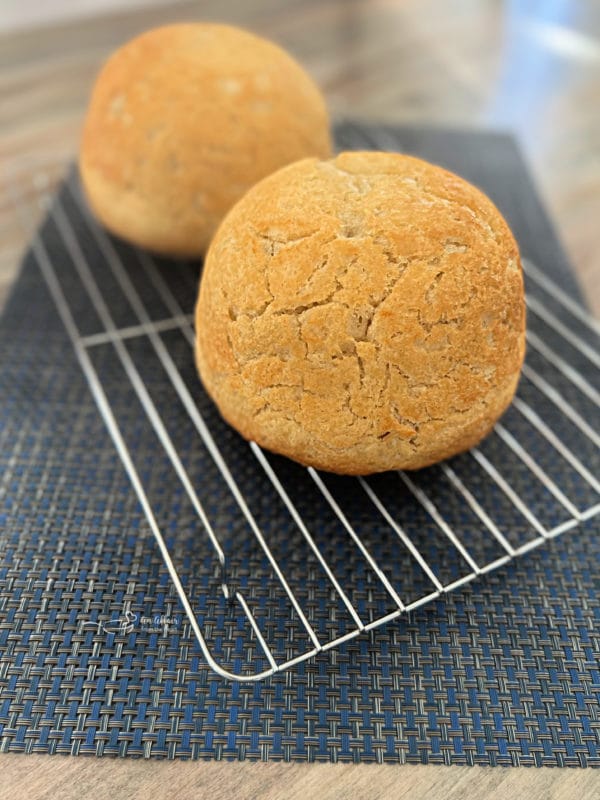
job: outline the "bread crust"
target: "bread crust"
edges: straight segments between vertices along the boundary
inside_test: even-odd
[[[277,45],[239,29],[224,25],[194,23],[170,25],[149,31],[125,44],[108,59],[96,80],[84,125],[80,155],[80,171],[85,191],[93,211],[112,232],[137,245],[159,253],[182,257],[195,257],[204,254],[213,232],[229,208],[257,181],[286,164],[308,156],[330,156],[329,122],[323,97],[314,83],[299,65]]]
[[[306,159],[276,172],[251,189],[224,219],[208,251],[196,309],[197,366],[204,385],[223,415],[244,437],[303,464],[343,474],[365,474],[394,469],[419,469],[474,446],[486,435],[513,398],[525,352],[525,311],[522,273],[517,245],[506,223],[491,201],[472,185],[441,168],[401,154],[348,151],[331,160]]]

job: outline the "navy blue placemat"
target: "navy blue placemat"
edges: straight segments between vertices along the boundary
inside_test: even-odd
[[[157,757],[572,766],[600,764],[599,528],[597,516],[469,585],[255,685],[226,681],[210,669],[196,644],[146,520],[99,413],[40,269],[40,250],[30,250],[0,323],[0,751]],[[232,672],[261,671],[265,657],[249,638],[247,620],[223,598],[221,570],[189,500],[142,413],[96,310],[72,267],[61,221],[54,211],[43,224],[40,238],[54,265],[83,336],[98,337],[90,355],[118,417],[157,517],[215,659]],[[447,166],[484,188],[507,216],[525,255],[571,298],[581,300],[574,278],[513,141],[500,135],[343,124],[336,129],[339,147],[404,149]],[[305,635],[213,464],[190,431],[147,339],[132,332],[125,344],[219,533],[228,563],[227,579],[252,602],[257,621],[280,659],[306,651]],[[343,636],[352,623],[291,529],[289,520],[238,436],[219,421],[196,380],[189,345],[178,329],[165,328],[160,337],[243,486],[263,531],[321,640]],[[585,392],[538,351],[530,353],[532,369],[556,386],[590,428],[598,431],[597,380],[584,349],[598,346],[588,328],[537,281],[531,284],[532,297],[573,333],[570,343],[542,318],[532,314],[531,332],[585,379]],[[338,576],[342,575],[362,618],[374,621],[389,611],[389,600],[290,462],[271,459]],[[330,485],[403,596],[420,596],[425,585],[345,479],[331,479]],[[59,191],[58,204],[92,272],[111,301],[111,312],[120,330],[140,323],[116,286],[77,206],[76,175]],[[431,525],[389,475],[372,482],[381,496],[401,506],[409,534],[448,582],[462,574]],[[579,508],[599,501],[587,482],[558,458],[549,458],[534,430],[510,410],[505,424]],[[476,473],[473,459],[463,455],[450,463],[494,514],[494,520],[515,546],[533,535],[530,521]],[[597,476],[598,452],[572,419],[565,419],[536,384],[525,376],[519,391]],[[484,563],[498,554],[468,510],[444,493],[438,467],[415,476],[439,501]],[[516,460],[510,481],[547,530],[561,523],[563,507]],[[184,314],[193,311],[198,265],[158,262],[156,269]],[[153,321],[166,319],[172,311],[142,278],[138,255],[120,242],[112,242]],[[510,461],[501,441],[491,437],[481,450],[493,463]]]

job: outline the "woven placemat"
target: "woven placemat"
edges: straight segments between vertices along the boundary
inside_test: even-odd
[[[227,682],[208,667],[194,639],[144,515],[95,404],[40,270],[39,249],[28,253],[0,324],[0,503],[0,751],[189,758],[576,766],[600,764],[599,565],[598,516],[447,596],[256,684]],[[132,395],[131,386],[107,341],[92,348],[92,360],[119,418],[157,518],[215,659],[233,672],[260,669],[265,657],[248,638],[247,620],[223,598],[221,572],[193,509]],[[343,124],[336,129],[339,147],[404,149],[441,163],[482,186],[507,216],[525,255],[574,300],[580,300],[575,280],[512,139],[494,134],[404,129]],[[182,420],[181,411],[144,337],[130,337],[126,347],[172,435],[175,446],[220,533],[228,563],[227,580],[244,591],[266,636],[282,658],[303,650],[302,631],[212,463]],[[287,517],[236,434],[219,421],[195,378],[190,349],[178,330],[164,330],[163,341],[245,489],[261,527],[320,637],[342,636],[350,625],[314,561],[299,546]],[[297,488],[295,499],[338,574],[343,574],[362,617],[373,620],[390,610],[375,581],[310,494],[295,465],[274,458],[281,478]],[[40,233],[83,336],[101,336],[102,324],[74,272],[56,213],[49,216]],[[116,288],[77,205],[77,177],[73,174],[58,194],[61,211],[108,297],[119,328],[137,322]],[[363,525],[374,556],[389,567],[393,583],[418,597],[423,576],[412,575],[344,478],[331,484]],[[599,410],[590,398],[600,387],[584,353],[536,319],[531,329],[589,383],[591,395],[564,380],[560,390],[597,431]],[[515,470],[510,479],[528,506],[548,528],[561,521],[557,505],[527,472]],[[157,268],[185,315],[192,312],[199,265],[158,263]],[[406,526],[421,550],[452,578],[458,568],[416,510],[407,512]],[[534,297],[585,346],[597,347],[593,333],[538,284],[530,287]],[[598,499],[580,475],[546,456],[544,466],[567,496],[588,507]],[[139,280],[135,253],[121,243],[113,242],[153,321],[170,315],[160,298]],[[499,494],[488,497],[497,522],[516,545],[532,526]],[[584,462],[598,475],[598,455],[582,432],[558,414],[553,422]],[[475,551],[487,561],[495,555],[476,524],[460,506],[448,509]],[[528,452],[545,457],[535,433],[510,411],[506,421]],[[552,415],[546,398],[526,380],[521,387],[532,407]],[[372,484],[402,505],[407,498],[383,475]],[[550,380],[556,370],[537,353],[532,364]],[[419,477],[434,491],[440,480],[433,468]],[[483,449],[490,459],[504,457],[492,438]],[[453,462],[455,470],[474,470],[464,455]]]

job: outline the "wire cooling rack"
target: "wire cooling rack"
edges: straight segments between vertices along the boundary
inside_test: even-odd
[[[223,424],[198,383],[189,378],[194,338],[192,310],[196,292],[197,265],[167,264],[110,238],[88,213],[74,171],[57,195],[51,189],[57,174],[54,165],[39,164],[28,187],[22,176],[8,190],[19,216],[32,237],[32,250],[66,329],[90,389],[149,524],[194,635],[210,667],[223,677],[238,681],[258,681],[389,622],[497,568],[600,513],[598,410],[600,406],[598,323],[533,263],[525,262],[528,313],[528,353],[520,386],[511,408],[482,445],[441,465],[409,475],[402,472],[367,478],[340,478],[294,465],[240,439]],[[136,463],[134,426],[129,411],[134,403],[157,441],[156,457],[168,461],[171,479],[167,491],[182,491],[195,517],[195,526],[213,552],[221,607],[236,606],[245,623],[248,656],[243,669],[226,669],[211,653],[207,621],[198,619],[158,521],[157,501],[148,494],[145,465]],[[220,530],[220,505],[234,503],[238,525],[258,550],[270,584],[268,596],[249,596],[230,579],[232,561],[242,562],[247,553],[229,529]],[[282,526],[267,531],[256,510],[256,486],[269,513],[277,503]],[[183,427],[193,451],[204,453],[203,472],[190,466],[179,444]],[[34,231],[33,202],[48,214],[52,243]],[[342,555],[333,555],[327,540],[333,529],[347,541]],[[274,597],[286,624],[274,624],[267,607]],[[289,552],[282,557],[286,543],[299,553],[291,573]],[[328,583],[327,602],[313,588]],[[220,485],[216,499],[208,469]],[[169,401],[156,399],[158,383]],[[126,396],[114,399],[115,383]]]

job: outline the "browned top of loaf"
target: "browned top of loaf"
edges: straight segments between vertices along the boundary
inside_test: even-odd
[[[473,186],[449,172],[415,158],[387,153],[347,152],[330,161],[307,159],[287,167],[258,184],[233,208],[220,227],[208,253],[197,310],[198,365],[205,384],[223,413],[246,437],[305,462],[342,472],[367,472],[399,466],[419,467],[469,446],[484,435],[511,399],[524,355],[523,283],[517,247],[506,222],[490,200]]]
[[[251,185],[278,168],[308,155],[328,156],[330,152],[328,117],[323,97],[313,81],[294,59],[277,45],[238,28],[217,24],[192,23],[170,25],[148,31],[125,44],[107,60],[94,86],[84,126],[81,151],[81,166],[87,183],[94,183],[91,200],[102,203],[101,215],[113,229],[119,226],[118,214],[112,219],[110,207],[128,197],[132,208],[122,207],[126,238],[157,238],[158,249],[176,253],[182,239],[181,225],[188,239],[203,237],[203,246],[224,214]],[[177,219],[178,240],[169,242],[169,226]],[[160,237],[165,238],[165,247],[160,247]]]

